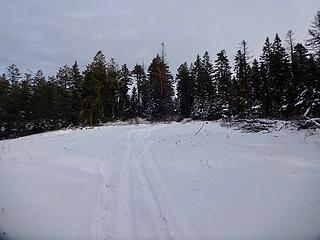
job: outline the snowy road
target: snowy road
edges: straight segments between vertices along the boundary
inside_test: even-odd
[[[168,239],[200,239],[199,233],[196,227],[194,226],[186,212],[181,206],[165,180],[151,151],[149,146],[148,137],[150,133],[150,129],[140,129],[129,131],[116,140],[123,144],[115,144],[115,155],[110,161],[99,166],[99,170],[103,177],[99,194],[99,203],[95,212],[90,238],[101,239],[157,239],[161,240]],[[116,146],[122,146],[118,150]]]
[[[270,133],[244,134],[238,131],[221,127],[216,123],[208,123],[199,134],[194,136],[203,123],[194,122],[186,124],[125,126],[110,126],[84,130],[51,132],[18,139],[0,142],[0,239],[62,239],[147,240],[230,239],[317,239],[320,235],[320,141],[319,134],[309,136],[306,132],[284,129]]]

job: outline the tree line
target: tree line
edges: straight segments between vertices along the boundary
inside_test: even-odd
[[[202,56],[198,55],[192,64],[184,63],[178,68],[175,78],[171,74],[163,46],[161,53],[155,56],[147,69],[142,64],[137,64],[130,70],[126,64],[119,66],[113,58],[108,63],[102,51],[98,52],[91,63],[87,65],[85,70],[81,72],[76,61],[73,66],[64,66],[60,68],[55,76],[46,77],[40,69],[34,75],[30,72],[22,74],[17,66],[13,64],[7,67],[7,71],[0,76],[0,138],[8,138],[57,129],[70,126],[97,125],[105,122],[119,120],[126,120],[137,117],[145,118],[153,121],[174,120],[185,118],[204,120],[211,120],[223,118],[261,118],[284,119],[315,118],[320,117],[320,11],[318,11],[313,20],[309,30],[310,38],[305,44],[296,42],[292,31],[288,31],[284,44],[277,33],[272,41],[267,37],[262,50],[262,54],[259,59],[252,59],[249,54],[247,42],[243,40],[235,56],[233,67],[224,49],[216,55],[215,60],[211,60],[209,53],[205,52]]]

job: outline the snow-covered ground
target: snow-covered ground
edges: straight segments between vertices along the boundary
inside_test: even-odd
[[[0,239],[104,239],[113,240],[122,239],[151,240],[160,239],[190,240],[203,239],[247,239],[263,240],[278,239],[320,239],[320,134],[308,136],[307,132],[285,129],[265,134],[261,133],[250,134],[222,127],[217,123],[206,124],[199,134],[195,135],[201,126],[201,122],[182,123],[152,125],[108,126],[91,129],[58,131],[0,142]]]

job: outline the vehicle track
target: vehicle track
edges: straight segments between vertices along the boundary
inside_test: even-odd
[[[148,239],[157,240],[201,239],[199,232],[191,220],[186,211],[180,204],[178,199],[171,190],[162,173],[158,164],[153,156],[150,143],[148,138],[151,133],[150,128],[146,127],[129,131],[115,139],[115,144],[113,150],[113,154],[109,153],[109,161],[103,161],[98,168],[101,175],[101,186],[98,195],[98,200],[96,210],[94,213],[89,237],[96,239],[113,240],[141,240]]]

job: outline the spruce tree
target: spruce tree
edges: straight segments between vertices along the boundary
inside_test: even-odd
[[[61,120],[64,124],[69,125],[72,121],[72,115],[71,117],[72,109],[71,87],[72,76],[71,72],[72,70],[69,66],[65,65],[59,69],[57,74],[56,77],[57,88],[56,101],[56,105],[58,110],[58,114],[59,120]]]
[[[271,48],[272,49],[271,66],[272,89],[274,108],[273,116],[277,118],[282,117],[289,117],[292,110],[293,104],[292,99],[290,95],[289,90],[291,88],[290,73],[290,68],[288,56],[277,33]]]
[[[275,104],[273,98],[273,91],[274,83],[272,78],[271,67],[272,55],[271,44],[268,37],[267,38],[263,47],[263,51],[261,56],[260,59],[260,69],[261,85],[261,89],[263,89],[262,93],[261,94],[261,116],[264,117],[270,117],[274,116],[274,112],[275,112],[274,108]]]
[[[250,116],[251,112],[251,97],[250,74],[250,67],[248,61],[249,60],[248,53],[248,49],[247,44],[245,40],[244,39],[241,43],[241,49],[239,49],[236,55],[235,60],[235,77],[236,83],[235,81],[236,98],[234,102],[235,104],[237,116],[238,115],[242,117],[246,117]]]
[[[7,75],[6,73],[7,79],[10,83],[9,88],[9,90],[7,98],[7,116],[8,128],[12,130],[10,134],[12,135],[17,133],[18,127],[18,123],[22,116],[20,114],[19,95],[20,97],[20,83],[22,76],[22,75],[18,67],[14,64],[11,64],[7,69]]]
[[[70,88],[71,100],[70,98],[71,103],[70,122],[73,124],[77,125],[80,123],[80,119],[82,106],[82,100],[81,95],[82,91],[83,77],[80,72],[79,67],[76,61],[72,67],[71,70],[71,77]]]
[[[0,75],[0,127],[1,125],[0,132],[0,139],[6,138],[9,137],[10,133],[10,128],[8,120],[8,97],[10,88],[10,84],[8,80],[6,78],[5,74],[1,74],[3,75]]]
[[[311,24],[311,26],[309,30],[308,30],[310,37],[307,41],[307,45],[311,47],[316,55],[319,57],[320,57],[320,9],[316,14]]]
[[[264,91],[264,89],[262,87],[262,82],[260,70],[259,63],[257,59],[254,59],[252,63],[252,66],[250,70],[250,76],[251,96],[251,104],[252,102],[251,111],[253,115],[253,116],[257,117],[261,116],[261,103],[262,99],[261,98]]]
[[[119,73],[120,71],[118,65],[115,60],[116,59],[111,58],[109,62],[107,63],[106,68],[106,80],[103,85],[103,100],[104,110],[105,120],[114,120],[117,118],[118,114],[118,110],[119,88],[118,83],[119,77]]]
[[[187,64],[186,62],[180,66],[177,71],[176,79],[177,83],[177,89],[179,109],[179,113],[183,118],[190,117],[191,115],[191,109],[193,101],[193,83],[189,69]]]
[[[131,118],[138,117],[139,101],[138,97],[137,88],[134,86],[132,90],[132,93],[130,97],[130,116]]]
[[[225,50],[223,50],[217,54],[217,59],[215,60],[214,71],[214,80],[216,93],[214,94],[216,95],[214,103],[215,108],[216,118],[225,117],[230,117],[232,114],[232,77],[231,68]]]
[[[118,84],[119,88],[118,109],[118,115],[121,120],[127,120],[130,116],[130,97],[128,93],[129,89],[129,87],[132,83],[131,74],[126,64],[124,64],[121,69],[119,75],[119,80]]]
[[[84,73],[84,77],[82,89],[82,97],[83,101],[82,106],[82,114],[83,120],[86,124],[91,125],[97,125],[103,118],[103,109],[101,92],[105,93],[107,92],[103,91],[102,92],[103,86],[106,82],[106,65],[105,58],[102,52],[100,50],[94,58],[93,62],[87,66],[87,68]]]
[[[152,61],[148,69],[148,78],[150,82],[151,91],[151,95],[150,108],[151,118],[155,120],[166,120],[172,117],[173,110],[173,79],[163,54],[162,57],[158,54]]]
[[[25,135],[25,134],[27,130],[27,124],[31,122],[32,111],[33,107],[31,103],[32,97],[31,87],[32,75],[31,73],[25,73],[20,85],[20,91],[19,102],[17,103],[20,107],[20,118],[19,122],[20,128],[20,134],[18,135]]]
[[[191,76],[193,80],[194,84],[194,99],[193,101],[191,115],[193,119],[207,119],[212,118],[214,114],[213,103],[213,96],[214,92],[213,85],[213,67],[208,51],[204,55],[202,60],[198,54],[191,70]]]
[[[132,72],[137,88],[137,95],[138,103],[137,115],[141,117],[147,117],[147,111],[149,103],[151,98],[150,89],[150,83],[147,78],[144,69],[142,65],[138,64],[136,64]]]

